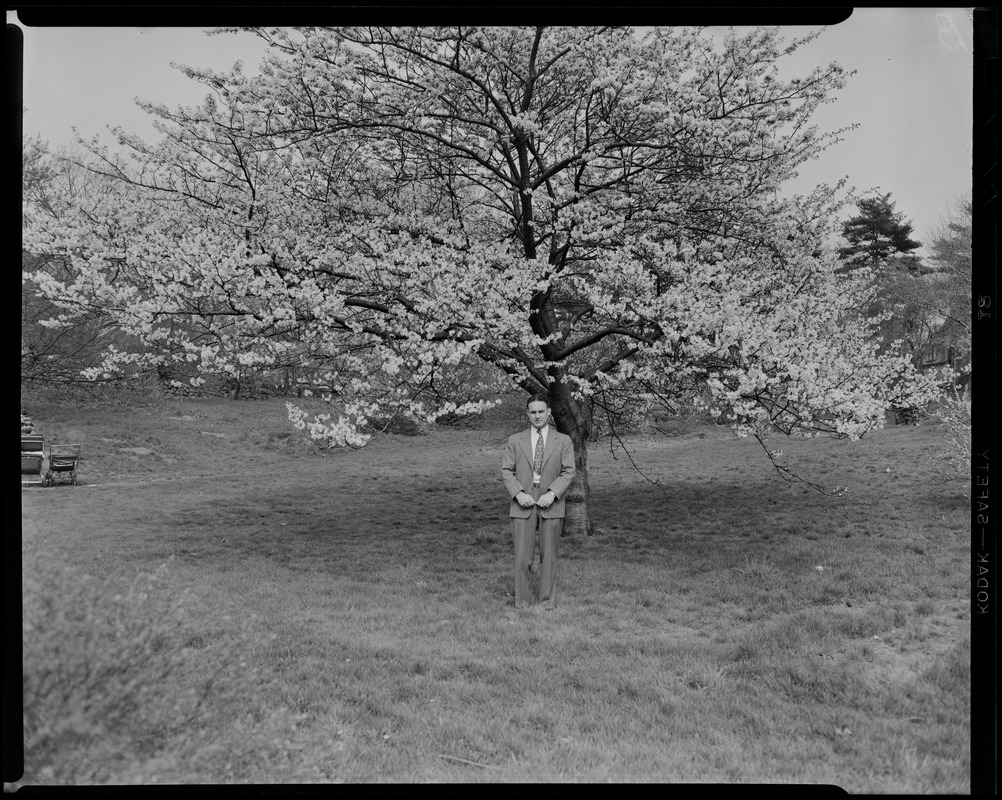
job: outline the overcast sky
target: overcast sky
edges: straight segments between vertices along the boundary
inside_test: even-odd
[[[914,237],[922,241],[945,214],[948,204],[970,193],[972,163],[972,22],[963,8],[857,8],[846,22],[825,28],[820,37],[793,55],[790,64],[801,72],[835,60],[856,73],[834,103],[823,107],[815,118],[820,130],[832,130],[857,122],[861,126],[810,166],[805,166],[793,188],[804,192],[820,181],[833,183],[846,174],[852,187],[890,192],[898,210],[915,223]],[[251,34],[209,36],[199,28],[70,27],[22,27],[24,36],[24,134],[40,134],[53,149],[73,141],[73,127],[83,136],[106,135],[108,125],[119,125],[148,139],[156,139],[150,120],[134,103],[136,97],[173,106],[199,104],[207,91],[170,66],[172,62],[224,70],[240,59],[248,73],[253,73],[264,49]],[[803,35],[809,28],[787,28],[786,36]],[[7,22],[17,24],[16,12],[7,11]]]

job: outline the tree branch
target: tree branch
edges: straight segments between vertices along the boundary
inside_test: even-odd
[[[575,352],[589,347],[611,335],[622,335],[650,345],[656,344],[657,340],[648,336],[643,335],[629,328],[619,327],[611,327],[596,332],[570,344],[554,355],[553,360],[563,360]],[[629,351],[630,355],[640,348],[634,348]],[[607,371],[603,367],[595,371]]]

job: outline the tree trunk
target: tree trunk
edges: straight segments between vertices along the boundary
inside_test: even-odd
[[[573,397],[570,386],[563,380],[563,368],[555,362],[556,347],[552,342],[541,344],[542,356],[550,363],[547,367],[549,404],[554,423],[558,430],[571,438],[575,454],[575,476],[566,495],[566,507],[562,536],[591,535],[592,529],[588,516],[587,440],[590,429],[590,419]],[[521,211],[520,218],[516,220],[527,260],[534,260],[537,256],[533,219],[532,193],[529,189],[529,155],[528,136],[522,133],[515,133],[513,140],[518,156],[521,189],[518,194]],[[530,303],[529,323],[533,333],[545,340],[560,330],[550,290],[534,293]],[[551,244],[550,261],[551,268],[562,262],[568,250],[558,251]],[[522,111],[527,111],[533,86],[530,80]],[[537,29],[536,42],[541,36],[542,29]]]
[[[570,394],[569,387],[562,383],[551,384],[550,393],[550,405],[554,423],[558,430],[571,438],[574,447],[575,463],[575,476],[566,495],[566,508],[562,536],[591,535],[593,528],[588,512],[589,485],[587,470],[587,443],[590,430],[590,420]]]
[[[588,512],[589,485],[587,471],[587,460],[586,437],[579,435],[570,434],[574,446],[576,472],[570,488],[566,495],[566,505],[564,525],[562,531],[562,536],[570,536],[579,534],[591,535],[593,528]]]

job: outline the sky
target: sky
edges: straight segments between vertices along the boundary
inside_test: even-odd
[[[820,182],[834,183],[844,176],[858,190],[890,191],[897,210],[914,224],[913,238],[923,241],[943,221],[949,206],[970,193],[972,162],[973,25],[964,8],[856,8],[846,22],[824,28],[819,37],[788,58],[790,68],[805,74],[814,67],[836,61],[855,73],[833,103],[822,107],[814,119],[822,132],[858,123],[860,128],[845,134],[843,141],[801,169],[800,177],[789,186],[791,191],[806,192]],[[200,28],[76,27],[22,27],[24,40],[24,134],[39,134],[54,150],[74,140],[73,129],[86,138],[98,135],[110,143],[107,128],[115,124],[152,142],[158,138],[148,115],[135,105],[136,98],[174,106],[199,104],[208,90],[171,67],[172,62],[224,70],[240,59],[247,74],[253,74],[265,48],[259,40],[247,33],[210,36]],[[805,34],[812,28],[788,27],[781,29],[787,38]],[[7,11],[8,24],[18,24],[16,12]]]

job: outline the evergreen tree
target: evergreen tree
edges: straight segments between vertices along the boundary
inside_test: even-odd
[[[895,209],[888,193],[878,197],[862,199],[857,204],[860,214],[844,222],[842,234],[850,244],[840,249],[840,256],[848,263],[863,263],[875,267],[886,262],[892,256],[903,256],[894,262],[915,273],[920,270],[920,261],[909,253],[922,245],[910,238],[913,226],[903,219],[903,215]]]

